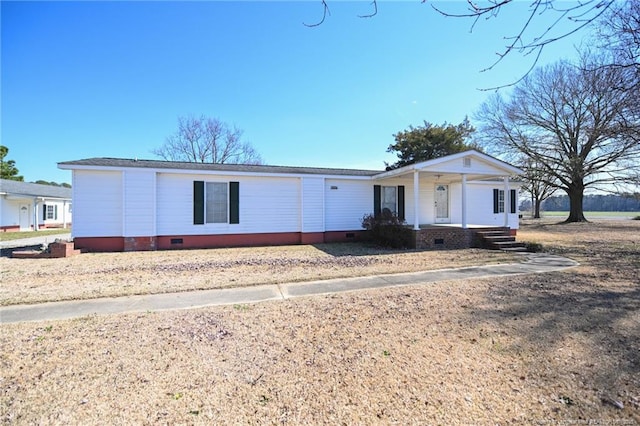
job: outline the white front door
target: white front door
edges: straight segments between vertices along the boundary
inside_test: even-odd
[[[448,192],[449,188],[448,185],[438,184],[435,188],[435,223],[450,223],[449,206],[449,201]]]
[[[30,230],[30,212],[29,205],[24,204],[19,206],[19,223],[20,231],[25,231]]]

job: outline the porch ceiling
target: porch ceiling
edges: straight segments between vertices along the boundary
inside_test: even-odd
[[[462,181],[462,173],[422,171],[418,171],[420,180],[430,182],[448,184]],[[501,181],[506,176],[510,176],[507,174],[492,174],[471,173],[465,174],[468,181],[498,179]],[[391,176],[381,177],[375,177],[374,180],[396,179],[400,179],[409,181],[413,181],[413,170]]]

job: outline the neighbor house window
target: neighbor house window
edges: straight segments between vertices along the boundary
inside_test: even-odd
[[[381,191],[381,208],[382,212],[397,213],[397,188],[394,186],[382,186]]]
[[[205,199],[206,223],[227,223],[228,219],[228,185],[226,182],[222,183],[216,182],[207,182],[206,184]]]
[[[43,207],[43,219],[46,220],[53,220],[57,219],[57,205],[46,205],[46,203]]]

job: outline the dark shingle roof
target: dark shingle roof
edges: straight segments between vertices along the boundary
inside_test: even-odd
[[[62,162],[58,166],[89,166],[115,168],[143,168],[204,171],[240,172],[251,173],[305,174],[330,175],[361,176],[372,176],[382,172],[381,170],[365,170],[309,167],[282,166],[260,165],[226,164],[199,163],[191,162],[180,162],[153,160],[147,160],[108,158],[92,158],[81,160]]]
[[[39,184],[2,179],[0,179],[0,192],[9,194],[55,198],[71,199],[72,195],[72,191],[70,188]]]

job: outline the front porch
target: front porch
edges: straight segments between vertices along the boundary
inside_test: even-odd
[[[374,214],[379,214],[384,210],[394,212],[410,226],[417,236],[417,247],[423,246],[431,248],[457,248],[473,246],[474,230],[481,228],[494,228],[509,235],[510,231],[519,228],[518,209],[518,194],[519,182],[512,181],[511,177],[520,174],[521,170],[487,155],[473,151],[469,151],[390,170],[375,176],[374,195]]]

